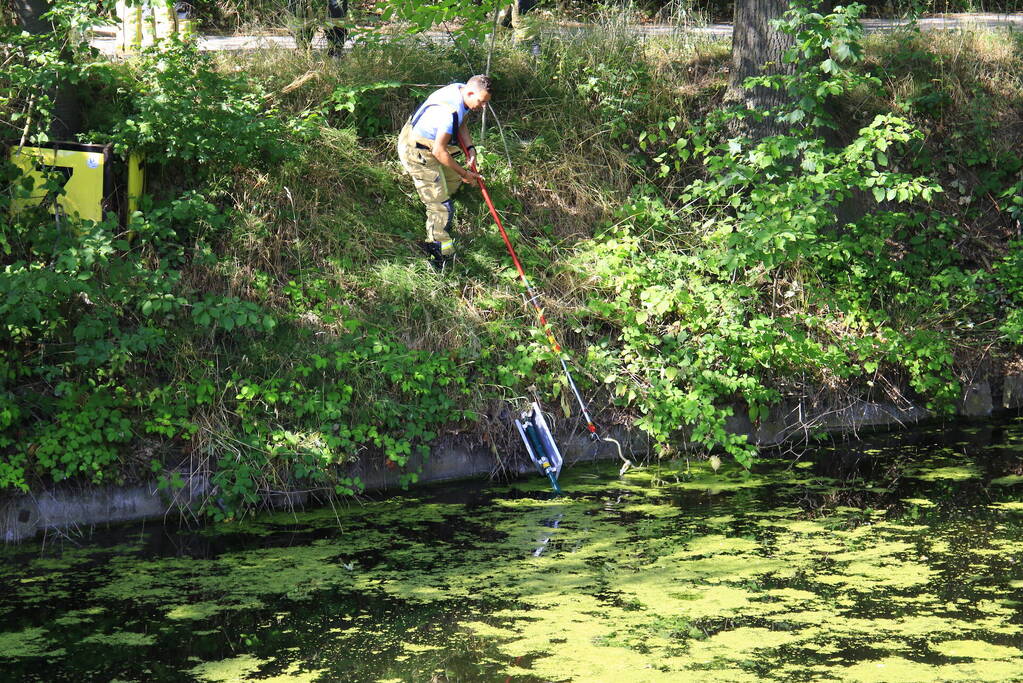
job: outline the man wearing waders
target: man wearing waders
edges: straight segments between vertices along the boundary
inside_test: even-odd
[[[465,165],[471,168],[475,162],[475,149],[465,121],[468,111],[480,111],[490,101],[492,84],[489,76],[475,75],[465,83],[453,83],[432,93],[410,118],[401,131],[398,141],[398,153],[402,166],[412,177],[416,188],[426,207],[426,241],[421,245],[434,267],[440,270],[451,261],[455,253],[453,240],[449,232],[453,218],[452,196],[463,183],[477,185],[482,176],[458,163],[451,155],[459,150],[458,135],[465,144],[469,155]]]

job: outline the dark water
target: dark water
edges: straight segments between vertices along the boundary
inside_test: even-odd
[[[1023,681],[1023,421],[874,436],[864,441],[812,450],[798,459],[763,461],[751,473],[725,463],[717,473],[706,463],[675,462],[617,476],[617,465],[571,469],[562,477],[567,496],[554,499],[540,478],[507,486],[462,484],[340,508],[261,517],[251,522],[194,530],[147,525],[0,549],[0,680],[103,680],[588,681]]]

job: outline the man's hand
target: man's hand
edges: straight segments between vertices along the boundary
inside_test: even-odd
[[[470,147],[468,152],[466,168],[469,169],[476,168],[477,160],[476,151],[474,147]]]
[[[479,181],[483,180],[483,176],[476,172],[471,170],[467,170],[465,174],[461,177],[462,182],[474,186],[479,186]]]

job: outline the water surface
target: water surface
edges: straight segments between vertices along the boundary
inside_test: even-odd
[[[760,463],[750,473],[727,463],[714,473],[706,462],[681,461],[617,476],[617,465],[572,468],[562,477],[567,496],[554,498],[540,478],[506,485],[458,484],[332,509],[260,517],[252,521],[194,530],[146,525],[0,549],[0,680],[535,681],[1023,681],[1023,421],[886,435]]]

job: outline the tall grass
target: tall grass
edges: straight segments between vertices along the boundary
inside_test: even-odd
[[[468,188],[459,193],[456,232],[461,257],[456,277],[435,275],[409,246],[422,235],[423,216],[410,182],[402,173],[393,150],[395,132],[429,89],[476,72],[486,60],[485,45],[466,48],[412,40],[355,49],[342,59],[330,59],[317,52],[274,50],[223,56],[222,69],[243,69],[264,85],[274,105],[292,113],[316,110],[336,88],[397,79],[403,86],[382,91],[371,109],[380,130],[368,136],[359,133],[345,116],[328,116],[316,141],[308,147],[301,160],[268,177],[239,176],[233,192],[250,226],[227,245],[237,266],[227,279],[242,293],[261,296],[271,305],[298,305],[283,293],[292,279],[312,280],[348,311],[398,331],[411,347],[435,350],[483,347],[496,320],[525,323],[507,261],[479,196]],[[503,39],[498,40],[492,68],[498,87],[492,106],[503,124],[477,141],[486,161],[484,171],[527,267],[544,289],[558,321],[568,326],[587,286],[563,266],[588,239],[611,223],[637,187],[650,181],[635,161],[637,133],[675,114],[683,127],[714,107],[725,86],[728,46],[678,35],[641,40],[610,19],[594,31],[570,37],[554,32],[543,33],[539,58]],[[931,137],[927,145],[942,154],[959,154],[982,125],[1017,140],[1021,93],[1020,42],[1010,34],[944,32],[924,35],[876,36],[869,38],[870,63],[884,75],[885,90],[856,106],[872,111],[909,111]],[[642,109],[617,112],[605,108],[624,76],[641,70]],[[615,138],[610,116],[627,117],[628,133]]]

